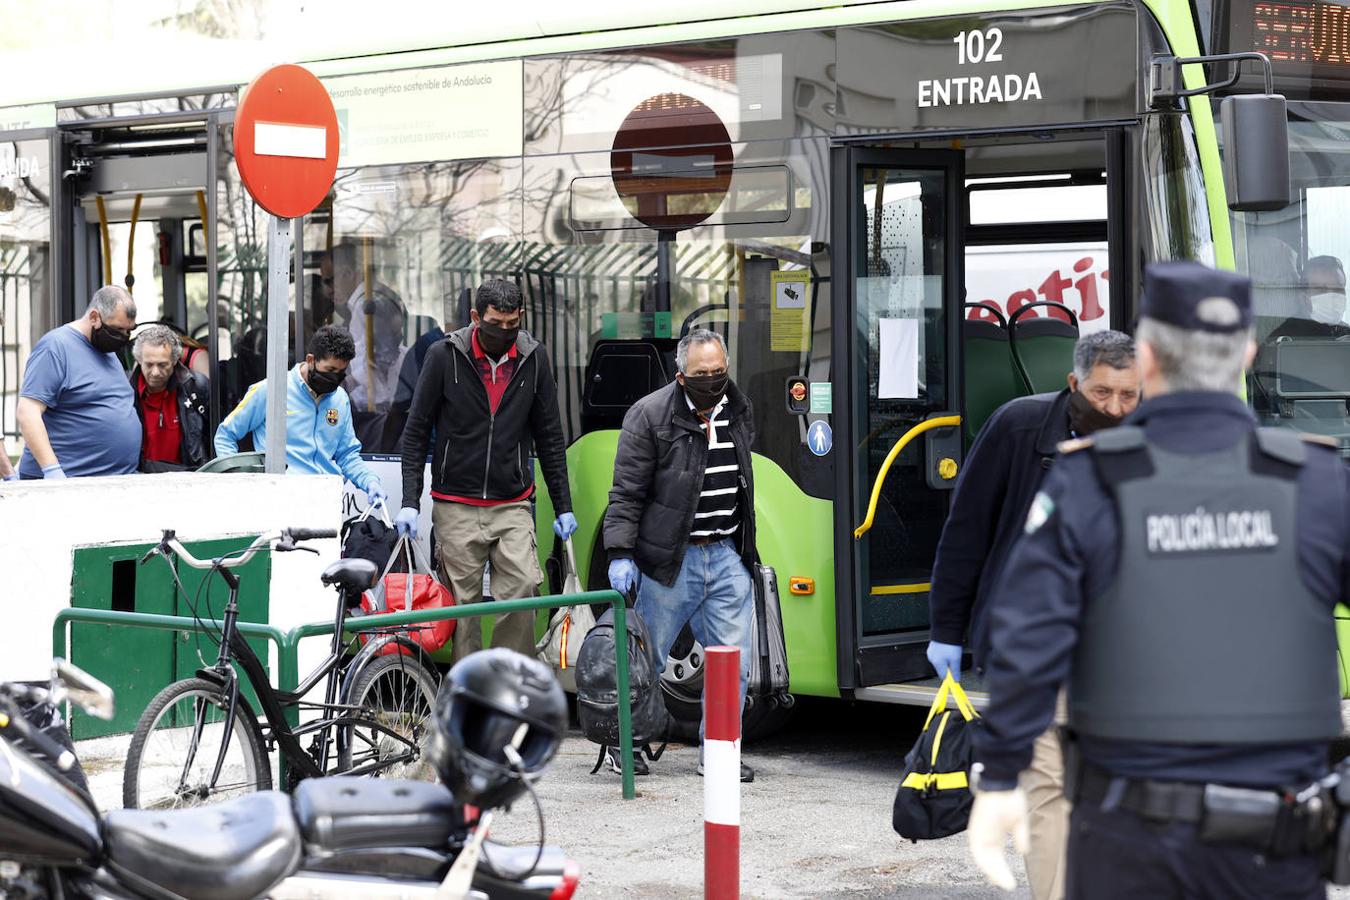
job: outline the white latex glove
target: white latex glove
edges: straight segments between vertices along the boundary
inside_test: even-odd
[[[1006,891],[1013,891],[1017,885],[1005,855],[1006,838],[1011,834],[1015,848],[1019,854],[1025,855],[1028,847],[1028,828],[1025,796],[1020,788],[1015,790],[995,791],[977,791],[967,829],[968,844],[973,860],[991,884]]]

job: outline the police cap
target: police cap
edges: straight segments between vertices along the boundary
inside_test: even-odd
[[[1252,325],[1252,315],[1249,278],[1231,272],[1221,271],[1192,261],[1165,261],[1145,266],[1140,315],[1188,330],[1229,333],[1247,329]]]

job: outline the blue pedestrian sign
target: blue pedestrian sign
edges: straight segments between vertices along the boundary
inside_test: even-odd
[[[829,425],[823,420],[818,420],[808,427],[807,440],[808,447],[815,456],[822,457],[829,453],[832,447],[832,431]]]

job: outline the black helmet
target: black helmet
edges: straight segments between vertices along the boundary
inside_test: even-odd
[[[434,728],[425,750],[426,758],[459,801],[486,808],[504,807],[524,790],[523,778],[539,775],[556,753],[567,724],[566,697],[548,665],[504,647],[475,652],[453,666],[439,690],[434,713]],[[525,726],[517,747],[522,773],[512,767],[505,752]]]

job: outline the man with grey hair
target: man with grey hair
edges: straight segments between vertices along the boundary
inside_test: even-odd
[[[614,477],[603,528],[611,587],[624,594],[637,590],[637,611],[649,627],[657,660],[664,660],[685,624],[698,616],[709,644],[741,647],[740,697],[743,709],[749,670],[753,589],[751,572],[756,559],[751,447],[755,437],[752,404],[730,378],[726,344],[720,333],[695,328],[677,344],[677,380],[637,401],[625,415],[616,455]],[[618,772],[621,762],[617,748],[610,748],[609,765]],[[741,781],[753,781],[753,772],[742,764]],[[639,775],[647,772],[640,756],[634,763]]]
[[[25,445],[19,469],[23,479],[62,479],[68,477],[135,473],[141,449],[141,429],[134,406],[134,396],[117,353],[127,346],[137,313],[131,295],[122,287],[108,285],[96,290],[83,317],[47,333],[37,342],[27,361],[16,414]]]
[[[165,325],[153,324],[142,330],[133,343],[133,355],[136,362],[129,379],[136,396],[136,407],[143,429],[140,468],[146,472],[182,471],[197,468],[208,459],[207,422],[209,395],[209,381],[181,363],[182,342],[174,330]]]
[[[994,883],[1010,890],[1015,884],[1004,855],[1007,835],[1025,835],[1027,804],[1017,780],[1032,760],[1034,743],[1053,719],[1058,692],[1067,685],[1071,818],[1066,878],[1068,896],[1102,898],[1207,896],[1231,898],[1324,898],[1321,855],[1335,833],[1335,805],[1325,785],[1330,743],[1341,731],[1334,605],[1350,593],[1350,481],[1334,442],[1281,429],[1261,429],[1236,391],[1255,351],[1248,279],[1186,261],[1146,267],[1136,337],[1146,400],[1124,426],[1067,443],[1036,498],[990,604],[989,707],[977,736],[968,839],[976,863]]]
[[[1066,387],[1058,392],[1017,398],[1000,407],[982,428],[971,449],[953,493],[949,514],[939,544],[929,592],[931,638],[926,655],[940,676],[950,671],[959,680],[964,647],[970,647],[977,672],[984,667],[988,653],[988,600],[1014,544],[1021,533],[1029,507],[1062,441],[1114,426],[1135,409],[1141,393],[1133,339],[1120,332],[1108,330],[1085,335],[1076,342]],[[1034,900],[1057,900],[1063,896],[1064,850],[1069,809],[1063,793],[1063,763],[1055,731],[1051,728],[1037,741],[1035,756],[1023,779],[1030,809],[1032,846],[1025,862]]]

